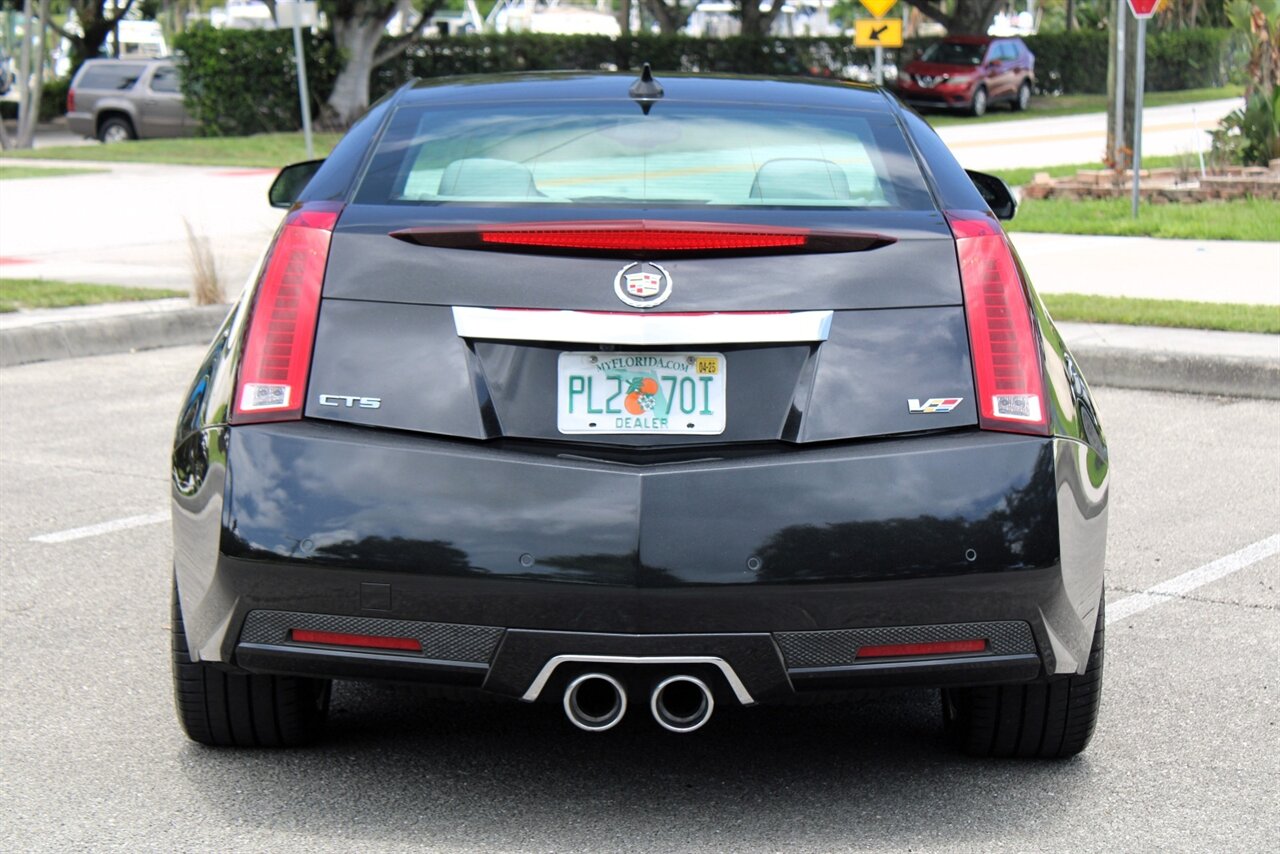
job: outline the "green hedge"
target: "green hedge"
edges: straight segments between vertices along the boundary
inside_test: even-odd
[[[843,77],[855,66],[871,66],[872,51],[856,48],[845,38],[770,38],[736,37],[720,39],[644,35],[615,40],[606,37],[509,34],[475,36],[418,43],[397,60],[377,70],[374,89],[379,95],[412,78],[512,71],[566,69],[636,69],[646,60],[659,70],[692,72],[707,71],[750,74]],[[1147,84],[1149,91],[1162,91],[1226,85],[1232,65],[1231,31],[1206,29],[1149,34]],[[1035,35],[1024,39],[1037,58],[1037,73],[1043,91],[1059,94],[1106,92],[1107,34],[1101,30]],[[886,51],[887,62],[907,61],[933,40],[910,40],[902,51]]]
[[[846,38],[779,38],[739,37],[707,39],[682,36],[638,35],[619,40],[601,36],[561,36],[534,34],[475,35],[423,41],[375,71],[371,89],[374,99],[413,78],[563,69],[596,70],[638,69],[646,60],[658,71],[710,72],[843,78],[871,65],[872,52],[854,48]],[[287,31],[217,31],[203,25],[178,36],[174,45],[188,59],[183,91],[206,134],[219,135],[296,129],[299,125],[291,36]],[[1157,91],[1221,86],[1228,82],[1237,50],[1227,30],[1204,29],[1150,33],[1148,37],[1147,89]],[[1036,56],[1040,90],[1055,94],[1102,93],[1106,87],[1107,34],[1101,31],[1033,35],[1025,40]],[[335,79],[337,51],[327,37],[311,37],[308,46],[308,71],[314,110],[326,100]],[[888,62],[904,62],[933,40],[914,40],[901,51],[886,51]]]
[[[301,126],[292,31],[218,30],[202,23],[174,37],[174,48],[184,62],[182,88],[188,110],[200,123],[202,134],[207,136],[246,135],[255,133],[298,130]],[[328,97],[338,70],[337,53],[330,38],[304,35],[309,89],[314,115]]]

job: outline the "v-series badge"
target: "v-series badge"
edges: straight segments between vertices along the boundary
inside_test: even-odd
[[[959,405],[963,398],[930,398],[922,402],[917,399],[908,399],[908,405],[909,413],[918,414],[946,413],[951,411]]]
[[[376,397],[367,397],[327,394],[320,394],[318,398],[320,405],[336,407],[378,409],[381,405],[381,399]]]

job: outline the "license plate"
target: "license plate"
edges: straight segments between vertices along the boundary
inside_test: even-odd
[[[725,431],[726,358],[720,353],[661,353],[565,352],[558,357],[557,427],[564,434],[661,434],[716,435]]]

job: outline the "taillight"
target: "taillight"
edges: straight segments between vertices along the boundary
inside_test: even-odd
[[[948,212],[948,219],[956,242],[977,391],[980,428],[984,429],[1045,435],[1049,432],[1040,355],[1028,299],[1011,250],[997,221],[983,211]]]
[[[75,112],[75,91],[72,89],[68,89],[66,100],[66,113]]]
[[[232,423],[295,420],[301,418],[324,277],[332,232],[341,211],[340,203],[310,203],[289,212],[277,233],[254,296],[234,400]]]

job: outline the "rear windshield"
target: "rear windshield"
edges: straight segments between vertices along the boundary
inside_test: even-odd
[[[968,65],[976,66],[981,64],[986,52],[987,46],[983,44],[938,42],[928,47],[920,58],[924,61],[945,64]]]
[[[105,90],[127,90],[132,88],[145,69],[146,65],[131,64],[102,63],[86,68],[75,88]]]
[[[548,101],[476,106],[402,107],[394,114],[355,199],[365,204],[523,204],[760,207],[784,206],[924,210],[933,207],[918,166],[893,116],[870,113],[717,103],[673,102],[655,104],[647,116],[634,101]]]

